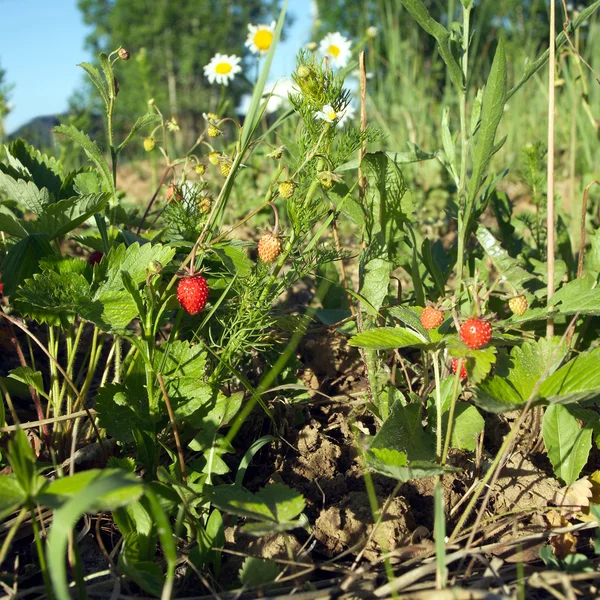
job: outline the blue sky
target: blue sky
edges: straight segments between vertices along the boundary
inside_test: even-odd
[[[6,71],[5,82],[14,85],[9,101],[13,109],[5,121],[6,131],[10,133],[34,117],[59,113],[67,109],[69,96],[82,85],[84,73],[76,64],[93,59],[83,45],[88,32],[77,6],[77,0],[0,0],[0,66]],[[280,47],[273,62],[271,79],[290,74],[295,66],[295,56],[298,48],[309,40],[311,24],[309,0],[291,0],[289,13],[294,16],[294,23],[290,30],[286,41]]]

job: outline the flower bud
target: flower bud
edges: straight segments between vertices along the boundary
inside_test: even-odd
[[[194,169],[197,174],[201,176],[205,174],[206,170],[206,165],[202,163],[195,165]]]
[[[154,150],[156,144],[155,140],[151,137],[146,137],[143,142],[143,145],[146,152],[150,152]]]
[[[209,138],[215,138],[221,135],[222,134],[221,130],[217,127],[213,125],[209,125],[207,130]]]
[[[157,274],[161,272],[163,268],[163,266],[159,261],[155,260],[151,260],[148,264],[146,268],[149,274]]]
[[[221,153],[217,151],[215,151],[208,154],[208,158],[209,162],[213,165],[218,165],[219,163],[219,159],[221,155]]]
[[[129,60],[130,56],[130,52],[125,49],[126,48],[121,47],[118,51],[118,55],[121,60],[125,61]]]

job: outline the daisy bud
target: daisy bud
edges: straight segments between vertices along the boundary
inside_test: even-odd
[[[200,163],[194,167],[194,169],[197,174],[201,176],[205,174],[206,169],[206,165],[202,163]]]
[[[143,146],[146,152],[150,152],[154,150],[156,144],[155,140],[151,137],[146,137],[143,142]]]
[[[281,159],[284,150],[284,146],[280,146],[276,148],[271,152],[272,153],[267,154],[267,157],[272,159],[277,160]]]
[[[126,50],[127,49],[121,47],[118,51],[118,55],[121,60],[125,61],[129,60],[130,56],[130,52]]]
[[[368,37],[372,39],[378,36],[378,28],[374,26],[371,26],[367,28],[366,33]]]
[[[306,45],[307,50],[314,52],[317,48],[318,46],[316,42],[312,41],[310,43],[309,41]]]

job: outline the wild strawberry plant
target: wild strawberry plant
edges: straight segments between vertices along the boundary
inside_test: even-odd
[[[588,321],[600,313],[596,235],[587,254],[582,242],[577,271],[570,243],[560,244],[556,293],[548,296],[546,262],[556,249],[546,247],[540,216],[544,211],[534,150],[529,151],[529,181],[539,199],[536,217],[520,219],[536,241],[531,250],[511,225],[512,207],[498,187],[507,171],[492,171],[492,160],[505,142],[498,133],[507,100],[547,62],[544,56],[527,66],[522,78],[511,88],[503,43],[499,42],[484,89],[469,89],[470,0],[462,0],[463,24],[451,31],[431,17],[421,0],[401,0],[407,11],[435,41],[456,97],[442,109],[439,149],[428,153],[413,143],[406,152],[368,151],[384,140],[376,127],[350,124],[351,95],[346,86],[350,46],[340,34],[327,35],[323,60],[310,50],[300,52],[289,98],[292,107],[271,132],[260,128],[270,98],[264,86],[285,16],[285,6],[277,24],[250,29],[248,48],[266,57],[243,125],[228,116],[226,101],[204,115],[203,129],[189,148],[175,152],[179,124],[151,100],[124,140],[115,139],[113,123],[119,75],[130,55],[124,48],[99,56],[99,66],[82,64],[105,105],[107,154],[85,132],[66,124],[54,131],[83,149],[89,163],[73,171],[19,140],[7,147],[0,169],[0,224],[6,252],[1,265],[4,322],[20,363],[0,386],[16,431],[5,454],[12,473],[0,476],[0,517],[16,514],[0,550],[1,563],[22,521],[31,518],[37,555],[48,596],[68,597],[66,550],[80,594],[86,589],[73,530],[82,513],[110,512],[122,539],[114,567],[146,593],[169,598],[174,592],[176,567],[183,556],[194,572],[219,574],[226,518],[246,518],[242,531],[257,537],[307,526],[304,497],[290,487],[273,481],[252,492],[243,485],[246,472],[257,451],[277,437],[258,436],[232,474],[234,439],[255,407],[262,411],[272,434],[280,434],[277,420],[264,395],[288,376],[296,387],[288,362],[333,285],[342,305],[320,315],[350,337],[349,344],[359,348],[365,374],[367,405],[378,430],[357,447],[367,468],[400,481],[455,472],[451,450],[476,452],[485,423],[482,413],[522,412],[456,525],[452,538],[461,533],[483,490],[515,440],[526,412],[543,405],[542,436],[556,476],[567,485],[578,479],[592,447],[600,382],[598,351]],[[441,164],[454,188],[448,216],[457,225],[453,244],[443,246],[420,221],[402,170],[409,163],[435,160]],[[125,209],[118,186],[119,159],[132,141],[164,160],[164,175],[144,209]],[[51,477],[35,455],[9,399],[26,391],[35,405],[40,435],[38,457],[52,466]],[[282,295],[307,278],[316,280],[314,304],[290,315],[277,310]],[[239,56],[217,54],[204,69],[209,82],[226,86],[241,69]],[[233,220],[232,202],[249,181],[254,164],[261,166],[260,199]],[[74,450],[93,440],[108,467],[79,471]],[[444,553],[445,521],[438,484],[435,534],[439,561]],[[251,226],[260,218],[268,225],[253,244],[235,236],[242,226]],[[41,537],[40,506],[55,511],[46,543]],[[397,382],[400,351],[410,352],[413,379],[402,362],[405,382]],[[261,565],[257,582],[272,579],[280,572],[274,564]],[[357,283],[344,272],[344,263],[357,258]],[[357,240],[349,250],[340,242],[340,229]],[[599,2],[581,12],[573,27],[580,26]],[[331,263],[341,265],[339,281],[331,281]],[[250,562],[241,573],[242,582],[252,581]],[[540,332],[548,320],[554,324],[554,336]],[[156,563],[157,543],[164,561]]]

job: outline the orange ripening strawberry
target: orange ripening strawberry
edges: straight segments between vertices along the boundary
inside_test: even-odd
[[[488,344],[492,337],[492,328],[489,322],[478,318],[470,318],[461,325],[460,332],[460,337],[470,349],[479,349]]]
[[[427,330],[431,330],[436,328],[440,326],[444,320],[444,312],[430,306],[426,306],[423,310],[420,318],[422,326]]]
[[[281,252],[281,242],[279,238],[271,233],[267,233],[259,240],[258,247],[258,253],[259,257],[264,263],[269,264],[275,261]]]
[[[177,298],[182,308],[191,315],[197,314],[203,310],[207,302],[209,294],[209,288],[206,279],[199,274],[185,276],[180,280],[177,289]]]

